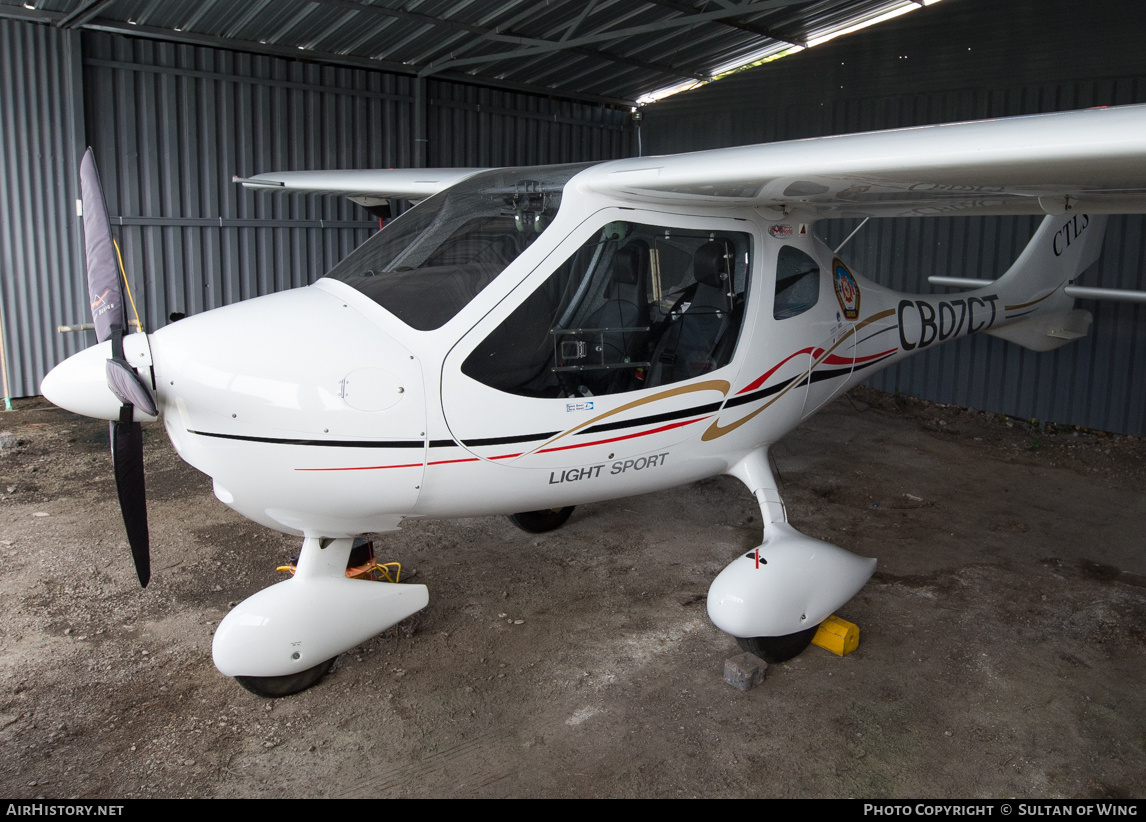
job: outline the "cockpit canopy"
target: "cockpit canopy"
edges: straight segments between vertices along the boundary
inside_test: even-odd
[[[326,276],[345,282],[377,302],[409,326],[422,331],[436,330],[455,316],[527,248],[536,240],[558,213],[565,183],[588,164],[502,169],[477,174],[424,201],[376,234],[331,270]]]

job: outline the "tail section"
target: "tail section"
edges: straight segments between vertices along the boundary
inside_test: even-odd
[[[1065,214],[1046,217],[1015,263],[992,285],[998,292],[998,304],[1001,316],[986,333],[1036,351],[1051,350],[1086,335],[1092,319],[1089,311],[1074,308],[1074,300],[1062,290],[1096,261],[1101,251],[1107,220],[1106,215]]]

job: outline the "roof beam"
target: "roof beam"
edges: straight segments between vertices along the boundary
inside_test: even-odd
[[[671,29],[692,26],[700,23],[753,14],[775,6],[776,2],[790,2],[794,0],[767,0],[763,3],[748,1],[715,11],[687,14],[650,23],[631,26],[625,28],[599,32],[563,41],[535,41],[518,49],[479,56],[452,59],[436,64],[432,63],[419,72],[419,76],[426,76],[448,68],[493,62],[503,59],[513,59],[619,40],[624,38]],[[522,38],[507,38],[503,35],[491,35],[489,39],[505,42],[521,42]],[[322,0],[322,2],[345,2],[348,0]],[[672,70],[675,75],[684,74],[679,70]]]
[[[414,67],[381,59],[325,52],[312,49],[301,49],[296,46],[261,43],[212,35],[147,26],[122,24],[115,22],[88,22],[85,28],[136,37],[154,39],[264,54],[297,60],[301,59],[415,76]],[[636,105],[635,101],[624,98],[556,89],[552,87],[493,78],[485,78],[452,71],[439,74],[439,79],[546,96],[557,96],[576,101],[615,106],[631,107]]]
[[[58,20],[55,24],[58,28],[72,29],[79,28],[95,17],[116,0],[84,0],[74,11]]]
[[[806,45],[802,42],[797,41],[776,33],[774,30],[749,22],[731,19],[717,21],[722,25],[752,34],[795,45]],[[651,4],[687,13],[695,13],[695,9],[681,0],[644,0]],[[811,0],[772,0],[767,6],[760,8],[752,13],[755,14],[792,5],[806,4]],[[721,5],[727,8],[729,4],[728,0],[724,0]]]
[[[585,47],[566,46],[568,35],[572,33],[572,27],[561,40],[555,41],[514,34],[510,28],[501,26],[488,27],[396,9],[376,6],[367,6],[353,0],[310,0],[318,3],[382,17],[395,18],[424,25],[440,26],[445,25],[479,36],[462,47],[468,49],[478,41],[491,41],[536,47],[539,54],[555,50],[564,50],[597,59],[604,58],[619,64],[654,72],[669,78],[690,78],[700,81],[708,78],[673,67]],[[416,76],[428,76],[440,73],[447,65],[431,70],[432,62]],[[488,59],[478,56],[470,58],[450,58],[472,60],[477,64],[498,61],[501,57]],[[590,3],[577,21],[578,25],[593,7],[594,3]],[[521,18],[521,14],[507,25]],[[407,66],[407,70],[417,67]]]
[[[60,13],[41,9],[27,9],[22,6],[8,6],[0,6],[0,19],[8,19],[26,22],[55,24],[62,16]]]

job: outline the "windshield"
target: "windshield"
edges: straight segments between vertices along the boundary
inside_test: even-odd
[[[424,201],[373,236],[326,275],[353,286],[415,329],[426,331],[439,328],[457,314],[540,235],[557,214],[565,182],[588,164],[498,170],[480,173]]]

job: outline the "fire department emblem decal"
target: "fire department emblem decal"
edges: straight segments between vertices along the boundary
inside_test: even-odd
[[[860,292],[857,281],[844,264],[838,258],[833,260],[833,272],[834,286],[837,298],[846,320],[854,321],[858,318],[860,306]]]

